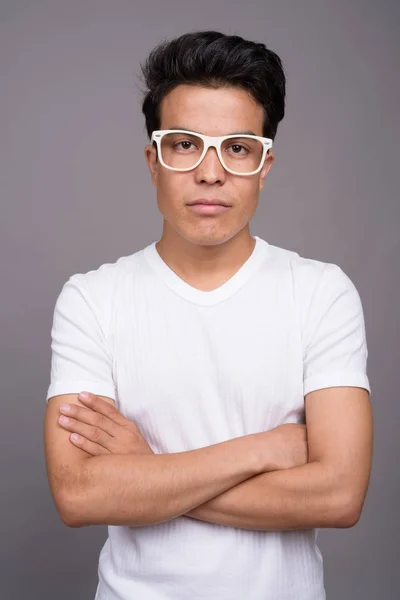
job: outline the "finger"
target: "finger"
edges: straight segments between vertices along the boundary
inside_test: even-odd
[[[82,436],[88,440],[102,446],[108,450],[111,442],[113,438],[107,433],[101,429],[85,423],[83,423],[73,418],[61,415],[58,420],[59,424],[65,429],[72,433],[76,433]]]
[[[108,454],[110,454],[110,451],[100,445],[90,441],[83,437],[77,434],[71,434],[70,441],[76,446],[80,448],[92,456],[98,456]]]
[[[62,404],[59,409],[61,413],[82,423],[88,424],[103,430],[111,436],[115,436],[116,424],[109,418],[90,409],[81,407],[75,404]]]
[[[121,426],[125,426],[128,424],[132,424],[132,422],[123,416],[115,407],[98,396],[95,395],[88,392],[81,392],[78,396],[79,400],[86,406],[99,413],[107,417],[115,423]]]

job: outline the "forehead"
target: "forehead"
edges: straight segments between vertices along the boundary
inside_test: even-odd
[[[160,128],[165,129],[180,127],[209,135],[225,135],[240,131],[252,131],[257,135],[263,135],[264,108],[246,91],[238,88],[232,87],[213,89],[199,86],[179,85],[166,95],[161,103],[160,110],[161,121]]]

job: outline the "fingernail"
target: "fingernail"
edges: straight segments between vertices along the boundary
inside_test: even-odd
[[[79,393],[79,398],[86,399],[90,398],[89,397],[89,393],[87,392],[83,392]]]
[[[63,404],[61,405],[60,406],[60,411],[63,412],[70,412],[70,405],[68,404]]]
[[[78,434],[74,433],[71,436],[71,437],[74,441],[78,441],[80,440],[80,436]]]
[[[60,418],[59,416],[59,422],[65,424],[69,423],[69,418],[65,416],[61,416]]]

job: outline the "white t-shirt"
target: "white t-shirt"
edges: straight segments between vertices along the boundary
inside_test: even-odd
[[[358,292],[349,278],[338,265],[301,257],[296,252],[273,246],[255,235],[256,244],[251,256],[229,280],[213,291],[200,291],[183,280],[160,258],[154,242],[141,250],[83,274],[75,274],[64,284],[55,306],[52,334],[51,382],[46,397],[86,390],[113,398],[122,414],[136,423],[156,454],[186,451],[277,427],[283,423],[304,422],[304,396],[313,390],[335,386],[356,386],[371,390],[366,372],[367,352],[363,311]],[[100,552],[96,600],[301,600],[324,600],[322,556],[316,544],[316,530],[260,531],[226,527],[181,516],[161,524],[140,527],[108,526],[108,538]]]

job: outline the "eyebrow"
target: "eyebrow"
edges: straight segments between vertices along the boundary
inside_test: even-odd
[[[238,131],[230,133],[225,135],[252,135],[257,136],[257,134],[252,131]],[[194,133],[201,133],[192,129],[188,129],[183,127],[181,127],[174,126],[169,128],[171,130],[176,130],[191,131]],[[218,137],[220,136],[215,136]]]

